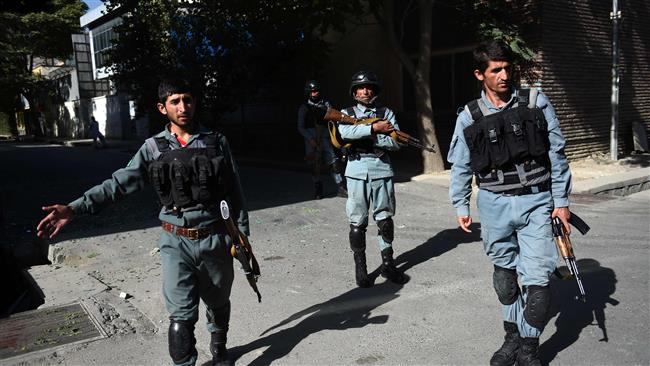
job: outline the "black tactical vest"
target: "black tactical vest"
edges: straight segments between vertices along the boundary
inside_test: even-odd
[[[314,128],[318,125],[323,126],[327,123],[324,121],[324,117],[328,107],[329,107],[329,102],[322,100],[317,103],[312,103],[310,100],[303,104],[306,108],[305,121],[305,128]]]
[[[352,157],[359,154],[375,154],[380,157],[388,152],[383,149],[374,146],[374,139],[360,139],[358,140],[348,140],[352,143],[352,147],[348,149],[350,150],[348,154]],[[355,107],[350,107],[343,110],[344,113],[355,118],[366,118],[366,115],[361,116],[357,116]],[[383,107],[377,108],[374,117],[381,118],[385,118],[387,108]]]
[[[470,167],[477,176],[479,185],[483,187],[490,186],[503,186],[488,190],[497,191],[519,187],[548,180],[550,176],[548,154],[550,146],[548,135],[548,125],[542,110],[535,105],[537,90],[531,99],[531,89],[523,89],[518,92],[516,105],[506,110],[490,114],[481,99],[474,100],[467,104],[466,109],[475,121],[463,131],[470,153]]]
[[[217,133],[212,133],[192,142],[191,146],[173,149],[165,137],[155,137],[147,141],[154,152],[155,161],[149,165],[149,178],[163,206],[170,210],[178,210],[199,207],[209,207],[226,198],[230,186],[232,169],[225,159],[217,140],[219,136]]]

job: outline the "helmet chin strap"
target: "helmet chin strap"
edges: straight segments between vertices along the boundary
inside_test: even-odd
[[[375,96],[374,96],[367,102],[366,102],[360,98],[355,96],[354,99],[361,104],[367,107],[369,107],[373,106],[375,101],[378,97],[378,95]]]

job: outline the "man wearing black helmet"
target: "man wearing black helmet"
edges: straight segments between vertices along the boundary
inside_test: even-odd
[[[395,210],[395,196],[392,178],[393,172],[388,152],[398,150],[400,146],[388,135],[395,129],[399,129],[393,111],[388,108],[377,106],[375,102],[381,90],[381,84],[377,75],[370,71],[359,71],[353,75],[349,91],[357,105],[342,110],[344,114],[358,118],[366,118],[377,117],[382,119],[372,124],[338,125],[340,136],[352,144],[348,154],[348,162],[345,174],[347,179],[348,195],[346,210],[350,225],[349,239],[354,258],[356,283],[360,287],[370,287],[373,281],[368,277],[365,252],[366,244],[365,234],[368,223],[369,207],[372,202],[372,215],[378,227],[377,237],[382,259],[382,275],[394,283],[403,284],[407,279],[394,265],[392,244],[394,235],[393,217]]]
[[[343,164],[340,159],[336,156],[332,148],[323,118],[325,112],[330,105],[330,103],[322,98],[320,91],[320,86],[318,82],[314,80],[309,80],[305,85],[304,90],[308,100],[299,107],[297,124],[298,130],[305,140],[305,159],[310,166],[312,171],[312,177],[314,184],[315,198],[320,200],[323,196],[323,186],[320,174],[321,167],[320,163],[325,162],[330,168],[332,176],[338,187],[338,196],[343,197],[347,197],[347,190],[342,176]]]

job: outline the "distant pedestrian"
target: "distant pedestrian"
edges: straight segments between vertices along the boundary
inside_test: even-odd
[[[517,89],[512,84],[512,53],[504,43],[493,41],[482,44],[474,50],[474,75],[482,84],[481,97],[468,103],[458,116],[447,160],[452,164],[449,194],[456,211],[458,224],[462,230],[469,232],[472,221],[469,210],[472,179],[479,185],[477,204],[481,222],[481,233],[485,251],[494,266],[493,283],[499,301],[503,304],[502,311],[506,335],[503,345],[492,355],[490,366],[527,365],[539,365],[539,339],[548,319],[551,296],[549,281],[559,256],[552,237],[551,217],[559,217],[569,232],[569,195],[571,188],[571,172],[564,152],[565,142],[554,109],[546,95],[535,89]]]
[[[299,133],[303,136],[305,143],[305,158],[312,171],[312,177],[314,184],[314,197],[320,200],[323,196],[323,185],[321,177],[321,163],[323,163],[328,167],[335,182],[338,187],[337,195],[340,197],[347,197],[347,191],[343,175],[344,164],[341,160],[334,152],[329,137],[325,121],[322,118],[328,107],[330,107],[330,103],[322,97],[319,83],[313,79],[306,82],[304,90],[307,100],[299,107],[298,114],[297,126]]]
[[[106,147],[106,141],[104,136],[101,132],[99,128],[99,125],[97,121],[94,117],[95,116],[91,116],[91,120],[90,124],[89,133],[90,136],[93,140],[93,144],[95,148],[102,148]],[[98,145],[98,140],[100,141],[100,145]]]
[[[220,202],[225,199],[231,207],[231,217],[235,220],[241,235],[249,235],[248,215],[237,169],[225,137],[200,125],[194,118],[196,103],[190,84],[184,80],[163,80],[158,89],[159,101],[158,110],[170,120],[162,132],[146,140],[126,167],[115,171],[111,178],[85,192],[83,196],[67,205],[53,205],[42,208],[49,213],[37,226],[38,236],[52,238],[77,215],[93,213],[150,183],[158,195],[163,206],[158,216],[163,230],[159,243],[163,274],[163,294],[170,321],[168,333],[169,353],[175,365],[192,366],[197,360],[194,331],[199,315],[200,298],[206,305],[207,328],[211,335],[210,349],[213,356],[213,365],[230,365],[226,344],[231,307],[229,298],[233,281],[233,260],[230,247],[232,239],[220,214]]]

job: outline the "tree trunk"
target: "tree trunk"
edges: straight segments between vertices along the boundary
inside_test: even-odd
[[[394,24],[394,0],[385,0],[384,5],[384,16],[379,22],[383,23],[390,43],[398,58],[411,77],[415,90],[415,98],[418,132],[422,141],[427,145],[435,145],[435,153],[424,151],[422,153],[424,173],[439,172],[444,170],[444,166],[442,156],[435,131],[431,96],[430,79],[432,32],[432,20],[434,0],[418,0],[418,11],[420,15],[420,31],[419,50],[416,64],[415,65],[404,51],[397,37]]]
[[[444,171],[444,166],[440,148],[435,129],[431,96],[430,81],[432,33],[432,28],[433,0],[419,0],[420,29],[419,53],[414,80],[416,109],[418,117],[418,131],[425,145],[434,145],[436,152],[432,153],[426,151],[422,151],[423,163],[423,172],[426,173]]]

